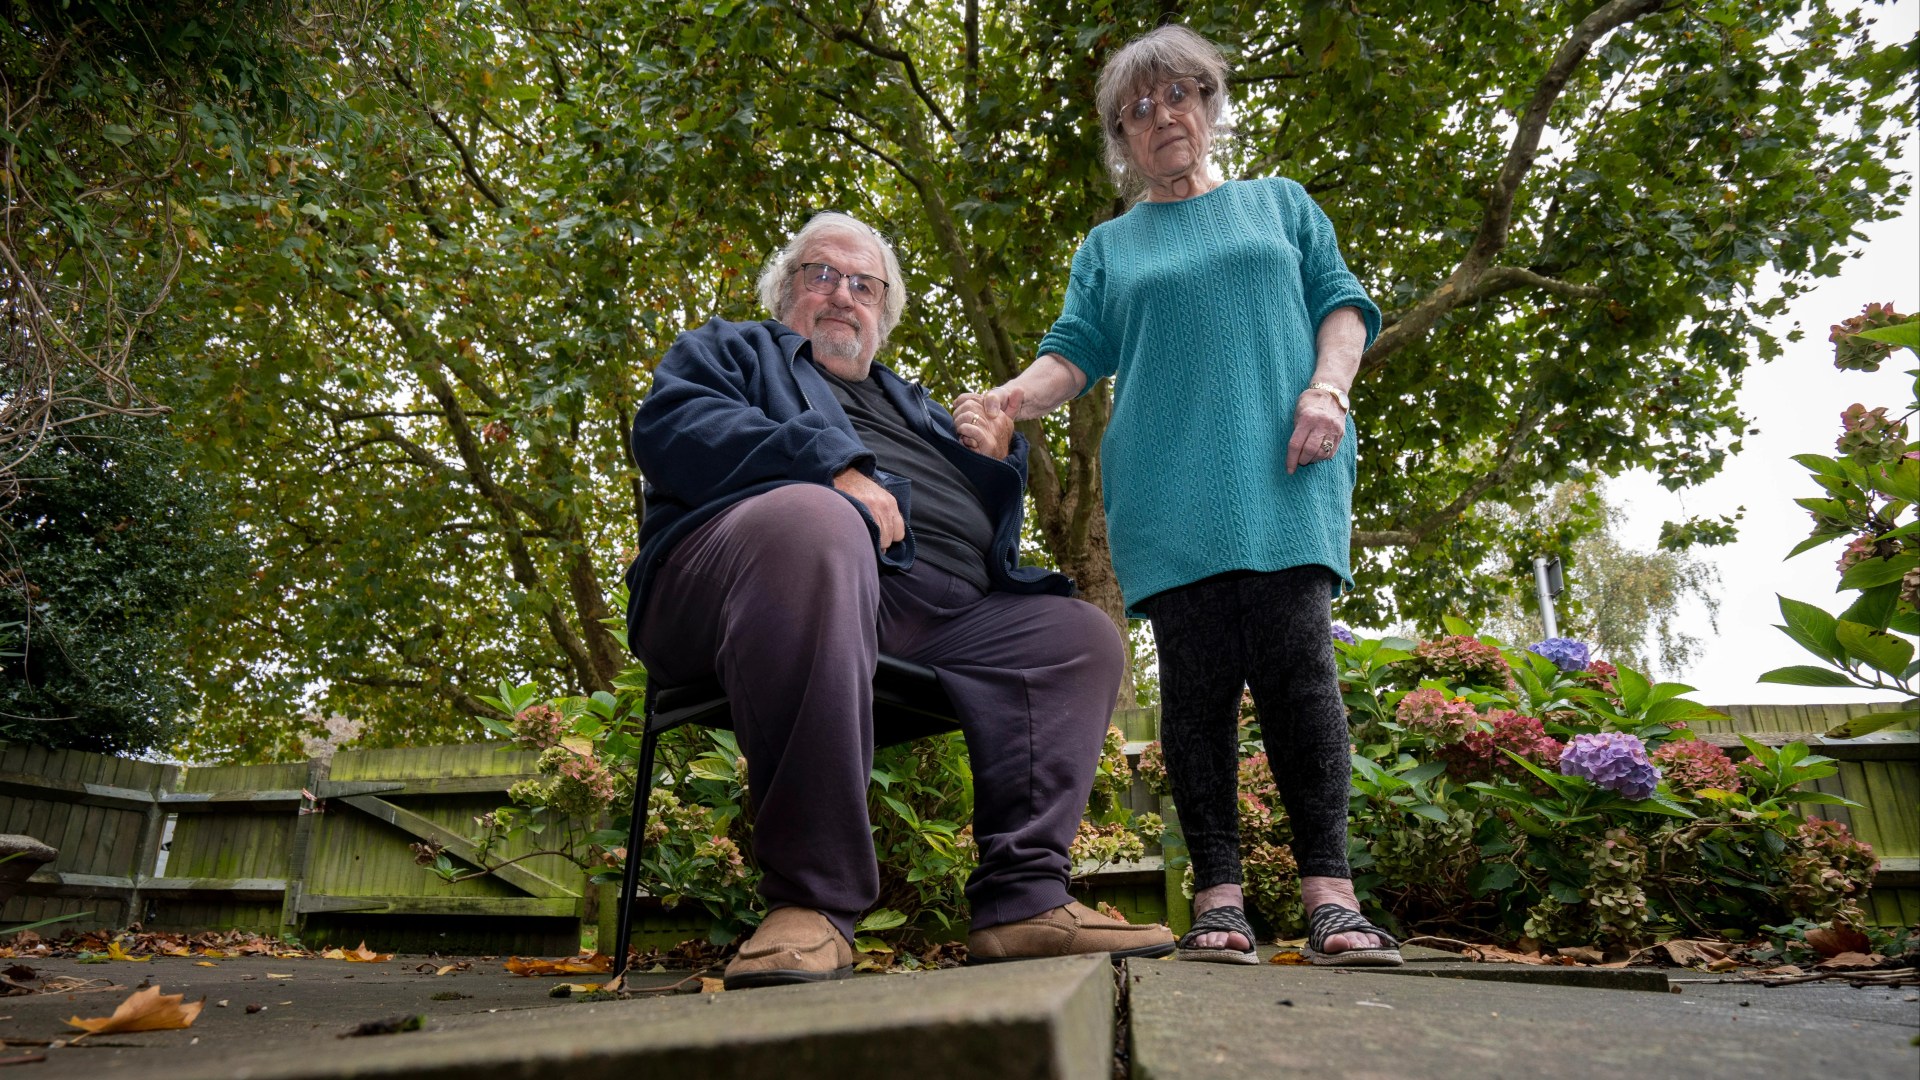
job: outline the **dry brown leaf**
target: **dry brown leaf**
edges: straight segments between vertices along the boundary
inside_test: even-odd
[[[75,1040],[96,1034],[182,1029],[192,1025],[204,1006],[204,1000],[183,1004],[183,994],[164,995],[157,984],[138,991],[123,1001],[111,1016],[91,1019],[72,1018],[66,1023],[83,1031]]]
[[[1833,927],[1808,930],[1805,934],[1806,943],[1823,957],[1835,957],[1847,953],[1867,953],[1871,951],[1871,943],[1864,933],[1852,927]]]
[[[1282,950],[1275,953],[1268,962],[1277,965],[1308,965],[1312,962],[1301,952],[1289,950]]]
[[[1771,976],[1796,976],[1806,974],[1804,970],[1797,965],[1789,964],[1784,964],[1760,970],[1757,974]]]
[[[195,966],[211,968],[219,966],[210,961],[203,961],[205,960],[195,962]]]
[[[504,965],[510,973],[527,977],[570,974],[594,974],[611,972],[612,957],[596,953],[589,956],[583,956],[556,961],[534,958],[509,957]]]
[[[1597,965],[1605,962],[1605,955],[1604,950],[1590,946],[1573,946],[1557,949],[1558,955],[1583,965]]]
[[[725,991],[724,980],[720,978],[700,977],[701,993],[717,993]]]
[[[1822,961],[1814,966],[1816,970],[1857,970],[1877,967],[1884,961],[1884,957],[1878,954],[1870,954],[1854,951],[1847,951]]]
[[[295,977],[292,973],[282,974],[272,973],[266,973],[268,979],[291,979]]]
[[[1517,951],[1489,945],[1490,946],[1476,946],[1485,956],[1486,960],[1516,963],[1539,966],[1550,964],[1549,959],[1537,953]]]
[[[460,965],[456,964],[450,964],[439,967],[435,972],[436,977],[446,975],[459,969]]]
[[[1715,973],[1722,973],[1735,970],[1740,966],[1739,962],[1729,957],[1723,957],[1711,961],[1705,965],[1707,971]]]
[[[1630,959],[1637,962],[1657,963],[1664,962],[1684,967],[1704,967],[1727,956],[1727,947],[1722,943],[1676,938],[1636,951]]]

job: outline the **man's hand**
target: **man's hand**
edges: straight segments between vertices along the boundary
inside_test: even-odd
[[[1286,471],[1291,475],[1298,467],[1326,461],[1334,457],[1345,434],[1345,414],[1331,395],[1316,389],[1302,393],[1296,404],[1293,434],[1287,449]]]
[[[1006,457],[1010,450],[1015,418],[1023,402],[1024,394],[1020,388],[999,387],[982,394],[968,393],[955,398],[953,413],[958,436],[963,445],[986,456],[998,459]]]
[[[895,498],[882,486],[858,470],[850,467],[835,475],[832,482],[837,489],[865,505],[879,528],[879,547],[881,551],[906,538],[906,527]]]

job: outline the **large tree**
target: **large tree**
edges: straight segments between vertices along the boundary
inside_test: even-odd
[[[1681,485],[1711,476],[1744,430],[1731,398],[1744,366],[1778,351],[1760,323],[1810,279],[1835,270],[1858,223],[1884,216],[1906,188],[1885,165],[1911,112],[1909,54],[1867,44],[1862,16],[1826,0],[1570,3],[1306,2],[1276,13],[1252,4],[1036,0],[1010,5],[681,0],[643,5],[467,0],[376,31],[339,57],[325,88],[351,105],[329,140],[235,156],[275,181],[266,196],[231,199],[195,274],[202,347],[176,382],[216,460],[248,477],[243,529],[258,551],[260,582],[205,651],[200,677],[218,686],[202,746],[241,754],[248,717],[305,698],[376,720],[374,739],[440,737],[503,675],[575,690],[604,688],[623,659],[608,592],[638,524],[638,488],[624,461],[623,433],[652,366],[676,332],[711,316],[752,317],[751,275],[769,247],[818,207],[849,208],[898,239],[913,301],[889,359],[944,395],[1010,377],[1058,311],[1072,249],[1093,224],[1126,209],[1105,178],[1090,102],[1097,68],[1128,37],[1172,16],[1221,42],[1236,58],[1236,135],[1219,153],[1229,176],[1287,174],[1307,185],[1335,221],[1351,264],[1389,315],[1353,395],[1363,443],[1351,619],[1365,624],[1490,610],[1505,587],[1477,576],[1481,566],[1533,554],[1486,506],[1530,498],[1549,483],[1648,465]],[[1036,546],[1119,618],[1099,496],[1098,450],[1109,399],[1098,389],[1044,425],[1030,425]],[[1592,515],[1563,530],[1569,540],[1600,525]],[[1712,531],[1682,522],[1677,540]]]

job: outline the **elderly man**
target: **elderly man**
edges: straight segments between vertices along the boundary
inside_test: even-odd
[[[1027,447],[1003,412],[975,416],[966,434],[981,453],[963,447],[949,412],[874,359],[905,308],[897,258],[879,234],[846,214],[819,214],[770,259],[759,280],[760,299],[774,319],[757,323],[713,322],[681,336],[662,361],[634,423],[633,452],[648,481],[641,553],[629,570],[631,647],[668,683],[717,676],[729,695],[756,811],[754,847],[769,915],[725,972],[728,989],[839,978],[851,973],[854,920],[877,899],[879,882],[865,800],[873,753],[871,682],[881,651],[937,669],[962,721],[973,773],[978,867],[967,884],[974,960],[995,961],[1084,953],[1160,957],[1174,946],[1167,929],[1110,919],[1070,900],[1068,848],[1087,799],[1125,661],[1117,631],[1098,609],[1068,597],[1072,583],[1060,574],[1018,565]]]

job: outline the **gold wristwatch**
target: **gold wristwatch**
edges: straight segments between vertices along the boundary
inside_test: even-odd
[[[1340,407],[1343,413],[1350,412],[1351,408],[1347,392],[1330,383],[1324,382],[1314,382],[1309,384],[1307,390],[1317,390],[1322,391],[1330,395]]]

